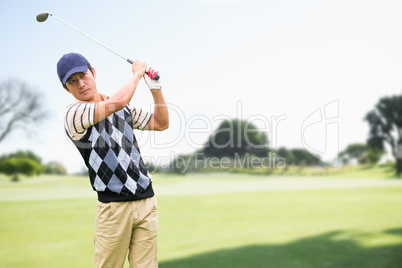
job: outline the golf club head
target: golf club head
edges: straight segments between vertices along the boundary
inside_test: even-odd
[[[39,22],[43,22],[47,20],[48,16],[51,15],[49,12],[43,12],[41,13],[36,16],[36,20]]]

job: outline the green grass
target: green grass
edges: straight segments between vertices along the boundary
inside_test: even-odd
[[[385,179],[366,180],[382,184],[365,187],[366,181],[359,176],[324,176],[328,182],[341,180],[343,182],[360,181],[359,187],[310,189],[292,188],[296,182],[309,184],[321,178],[270,176],[253,176],[241,174],[199,174],[182,176],[155,175],[155,187],[158,197],[160,215],[159,220],[159,259],[161,268],[216,267],[334,268],[352,267],[377,268],[402,268],[402,181]],[[45,177],[28,179],[16,184],[0,178],[0,253],[1,267],[93,267],[93,242],[96,199],[87,179],[83,177]],[[289,185],[289,189],[270,190],[269,185],[281,182]],[[217,193],[210,187],[226,187],[232,190],[224,193]],[[249,192],[241,192],[243,184],[249,185]],[[173,194],[168,193],[173,189],[177,191]]]
[[[379,189],[353,189],[285,192],[287,191],[252,193],[243,195],[235,194],[190,197],[164,197],[160,206],[161,216],[161,241],[160,246],[162,259],[172,259],[162,263],[161,267],[402,267],[400,251],[402,247],[402,215],[401,211],[402,199],[402,187]],[[177,207],[174,217],[167,215],[172,207]],[[382,260],[384,254],[388,255],[387,260]],[[179,218],[179,226],[175,227]]]
[[[292,175],[297,176],[332,176],[342,178],[342,177],[355,178],[397,178],[395,170],[395,163],[384,163],[386,164],[370,165],[354,165],[335,167],[328,166],[324,167],[311,167],[307,166],[303,167],[299,166],[289,166],[287,170],[279,169],[275,169],[272,174],[290,176]]]
[[[268,176],[266,175],[277,176],[307,176],[311,177],[322,176],[329,176],[355,178],[401,178],[396,174],[395,163],[389,162],[390,163],[379,164],[371,165],[373,164],[357,165],[347,165],[338,167],[326,166],[294,166],[290,165],[285,168],[264,168],[246,169],[242,168],[218,169],[213,169],[201,170],[200,173],[206,173],[220,171],[225,173],[255,175]]]
[[[0,234],[0,239],[2,246],[0,250],[1,267],[93,267],[91,258],[93,243],[93,220],[95,216],[96,204],[89,199],[76,200],[35,201],[5,202],[0,203],[0,212],[1,218],[0,229],[2,230]]]

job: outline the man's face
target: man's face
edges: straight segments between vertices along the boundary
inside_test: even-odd
[[[96,95],[97,97],[98,92],[96,88],[96,81],[95,83],[96,73],[92,67],[93,75],[89,69],[85,72],[76,73],[70,76],[66,82],[66,86],[68,91],[78,100],[83,101],[95,101]]]

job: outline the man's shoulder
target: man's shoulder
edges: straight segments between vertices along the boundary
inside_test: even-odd
[[[82,102],[77,102],[73,103],[66,107],[64,118],[64,126],[67,132],[72,139],[77,140],[81,139],[87,132],[87,129],[94,125],[95,125],[95,113],[96,103]]]
[[[66,105],[65,111],[67,114],[68,110],[69,110],[74,107],[76,107],[80,105],[82,103],[77,101],[73,103],[72,103],[67,106]]]
[[[74,114],[80,113],[84,113],[85,112],[90,110],[88,109],[94,109],[96,105],[96,103],[93,103],[76,101],[76,102],[73,103],[67,106],[65,110],[65,117],[69,117],[74,116]]]

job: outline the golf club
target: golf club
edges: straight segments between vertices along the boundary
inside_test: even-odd
[[[71,25],[60,19],[52,14],[48,12],[42,12],[36,16],[36,19],[38,22],[42,22],[46,21],[49,16],[49,15],[53,17],[66,25],[77,31],[90,39],[94,41],[105,48],[112,52],[118,56],[122,58],[131,64],[135,63],[132,60],[125,57],[113,50],[108,47],[97,40],[88,35]],[[157,73],[156,76],[153,78],[151,79],[158,80],[159,80],[159,76]]]

